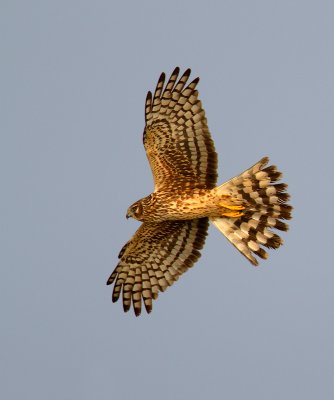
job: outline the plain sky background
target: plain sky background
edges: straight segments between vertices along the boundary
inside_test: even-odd
[[[330,1],[122,1],[29,1],[1,0],[0,5],[1,104],[0,109],[1,259],[0,398],[8,400],[168,399],[330,400],[334,398],[334,310],[333,215],[334,3]],[[152,191],[152,178],[141,141],[144,124],[144,100],[148,90],[153,90],[162,70],[169,74],[175,66],[192,67],[192,77],[201,76],[199,90],[219,157],[219,182],[230,179],[266,155],[283,171],[295,209],[290,231],[284,235],[285,245],[257,268],[252,267],[212,225],[200,261],[154,303],[153,313],[135,318],[133,312],[124,314],[120,303],[111,303],[111,288],[104,284],[117,263],[117,253],[138,227],[137,221],[124,219],[128,205]]]

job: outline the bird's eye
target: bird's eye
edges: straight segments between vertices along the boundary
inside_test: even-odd
[[[135,216],[141,216],[142,212],[142,205],[140,204],[138,204],[134,211]]]

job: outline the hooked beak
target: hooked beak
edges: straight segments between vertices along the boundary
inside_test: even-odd
[[[126,217],[127,220],[128,218],[129,220],[130,216],[127,212]]]

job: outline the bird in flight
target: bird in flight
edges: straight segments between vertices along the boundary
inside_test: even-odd
[[[216,185],[217,177],[217,154],[208,128],[206,116],[196,89],[199,77],[187,84],[191,72],[189,68],[179,77],[180,70],[177,66],[165,85],[165,73],[161,74],[154,93],[148,92],[145,105],[145,127],[143,137],[143,142],[154,179],[154,191],[146,197],[137,201],[127,209],[127,218],[132,217],[142,223],[131,239],[124,245],[119,254],[119,262],[106,284],[114,284],[112,299],[115,303],[122,293],[124,311],[128,311],[132,303],[136,317],[140,315],[143,303],[148,314],[152,311],[152,300],[157,299],[159,292],[163,292],[197,261],[206,238],[210,220],[218,229],[234,246],[243,255],[254,265],[258,265],[257,257],[266,259],[268,254],[263,247],[276,249],[282,245],[283,241],[273,230],[287,231],[288,225],[283,221],[290,219],[292,208],[288,203],[289,195],[286,191],[287,185],[283,183],[278,183],[282,175],[274,165],[267,166],[269,159],[265,157],[244,172],[219,186]]]

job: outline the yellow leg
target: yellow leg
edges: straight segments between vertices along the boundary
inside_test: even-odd
[[[219,205],[230,210],[234,210],[233,211],[237,210],[241,210],[245,209],[245,207],[241,205],[233,205],[227,204],[223,202],[221,203],[219,203]]]
[[[242,210],[246,209],[245,208],[245,207],[241,205],[237,205],[227,204],[223,202],[218,204],[228,210],[225,212],[222,213],[222,216],[225,216],[233,218],[237,218],[242,216],[243,214]],[[232,211],[227,211],[229,210],[231,210]]]
[[[231,211],[231,212],[222,213],[222,216],[225,216],[233,218],[238,218],[242,216],[243,214],[243,212],[234,211],[236,212]]]

